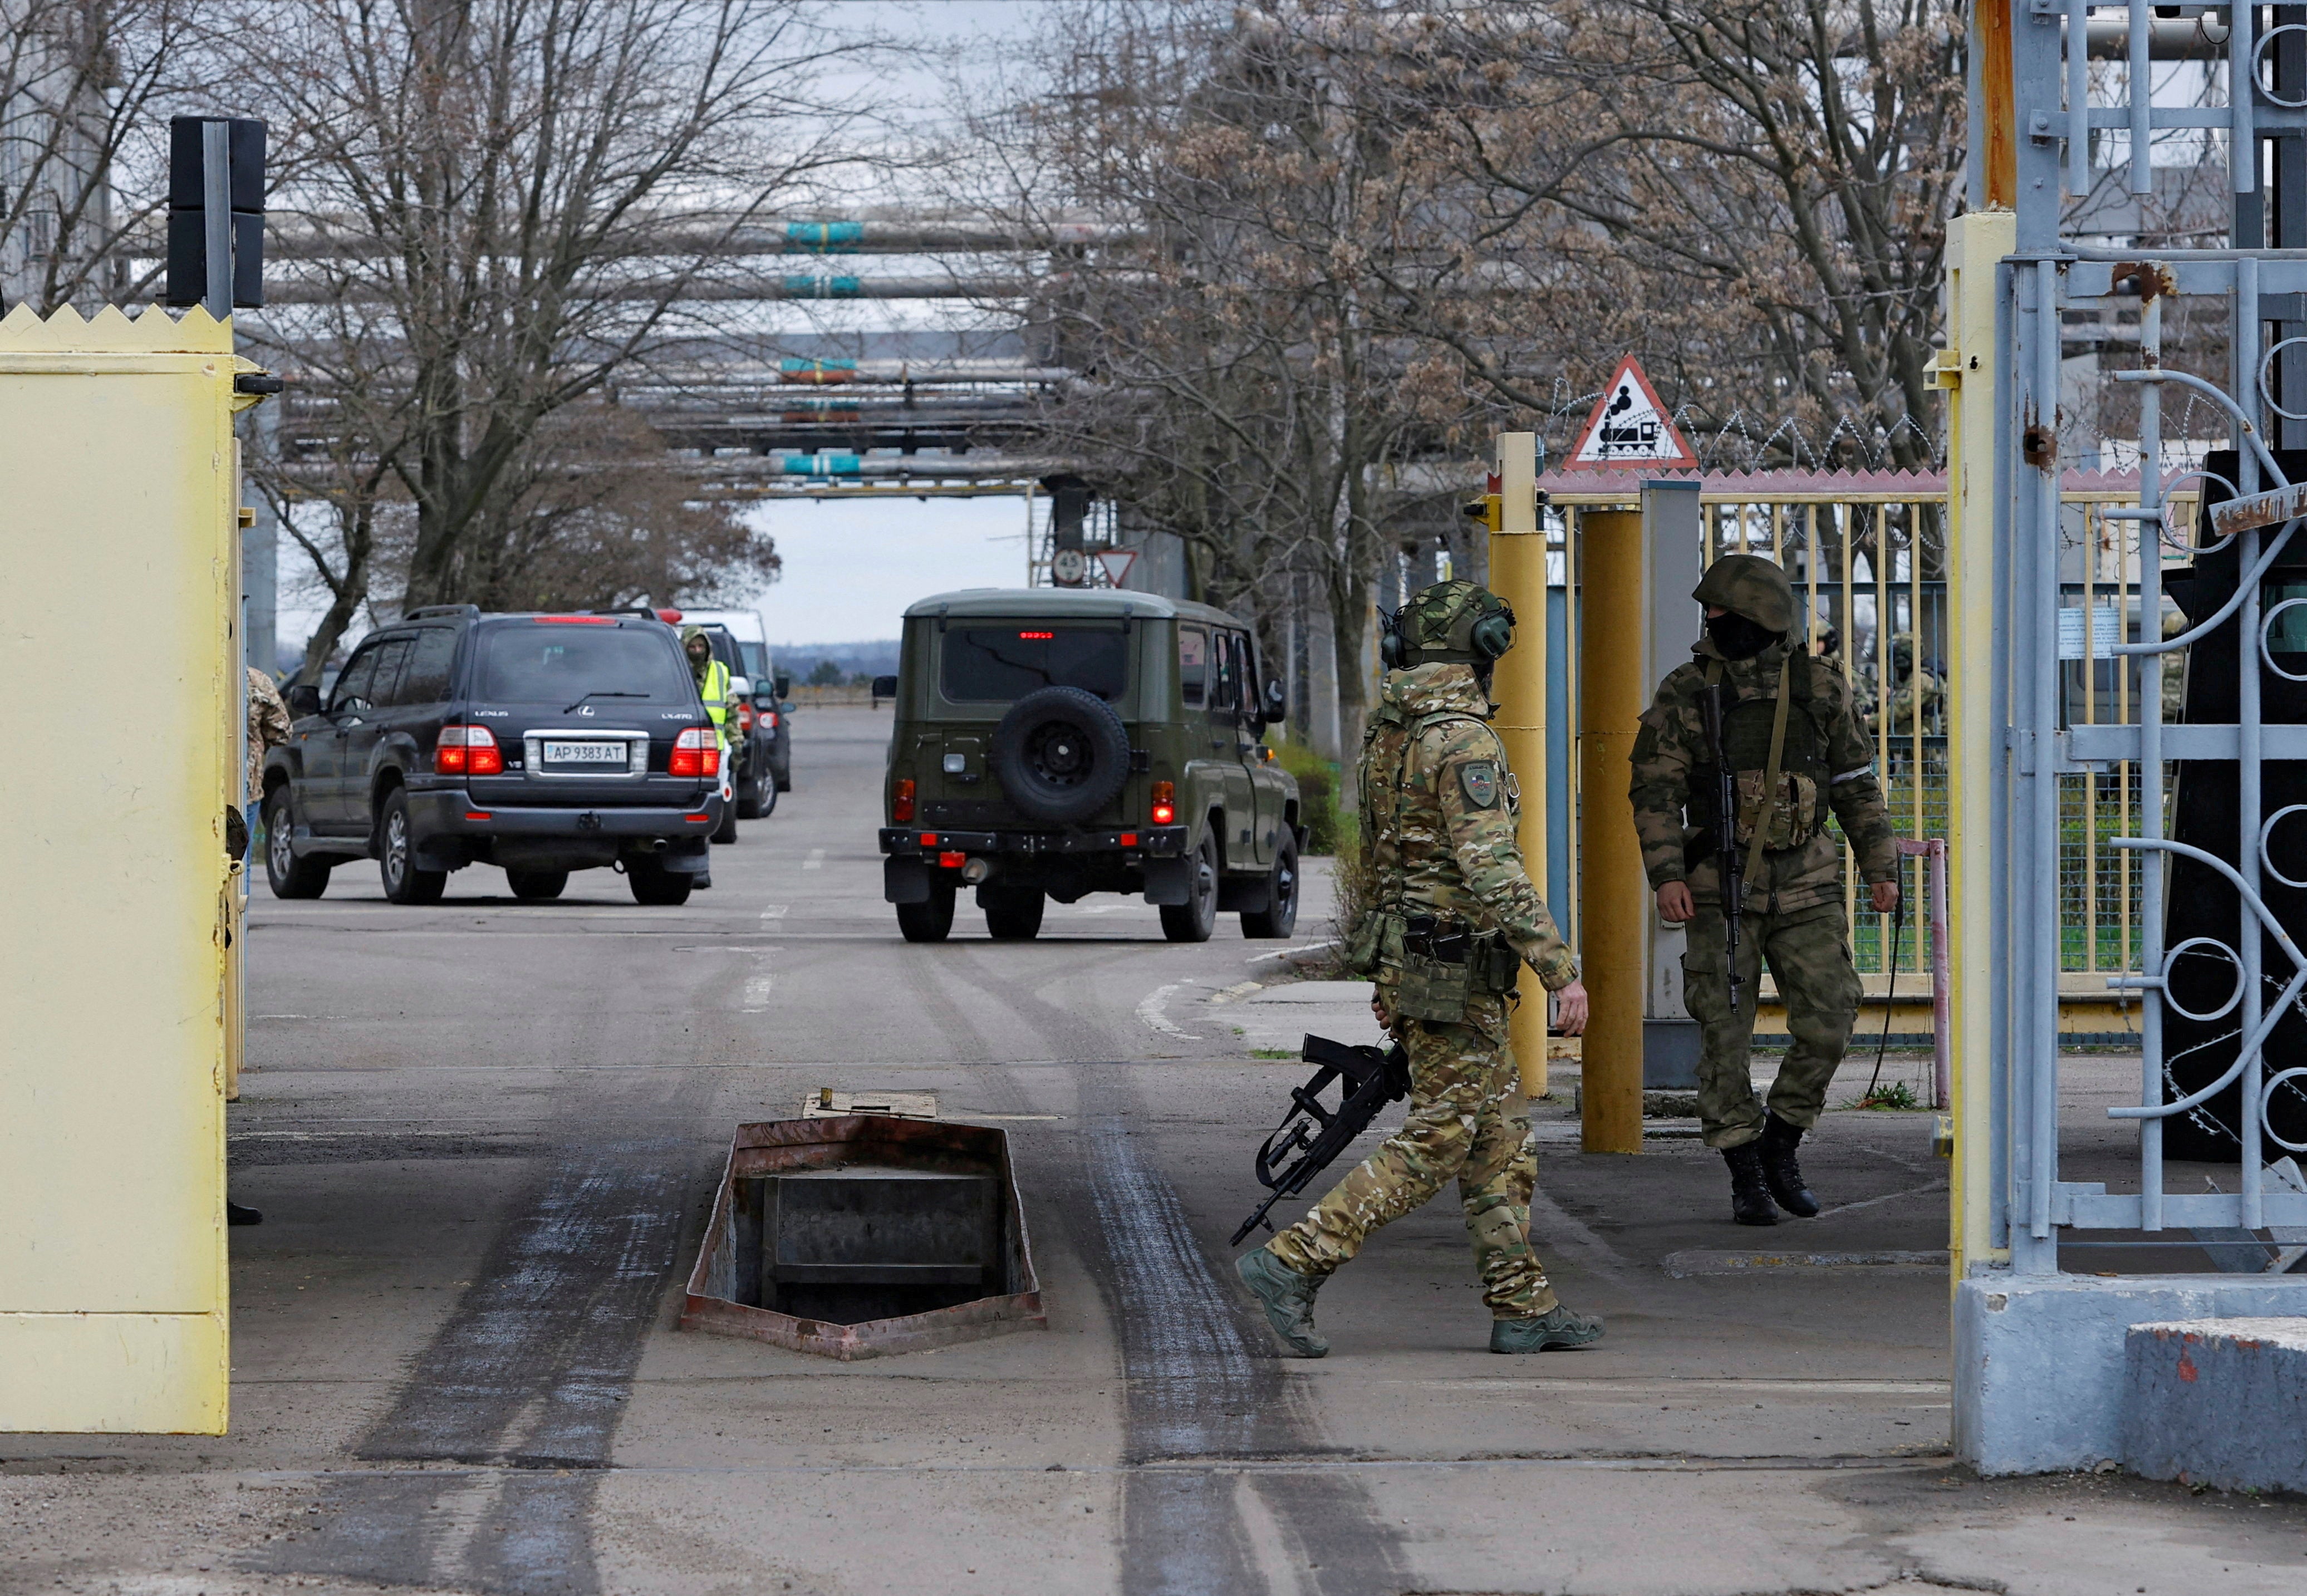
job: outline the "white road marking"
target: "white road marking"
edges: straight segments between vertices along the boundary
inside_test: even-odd
[[[762,921],[782,920],[788,913],[788,905],[781,904],[772,904],[765,907],[761,912],[759,917]]]
[[[1180,989],[1181,983],[1171,983],[1161,987],[1147,995],[1136,1008],[1137,1017],[1151,1028],[1166,1034],[1194,1040],[1194,1035],[1172,1023],[1163,1011],[1163,1005],[1168,997]]]
[[[775,978],[772,974],[765,973],[750,977],[747,982],[743,998],[744,1012],[750,1013],[763,1012],[772,994]]]
[[[823,848],[811,849],[801,867],[805,871],[814,871],[821,868],[825,852]]]

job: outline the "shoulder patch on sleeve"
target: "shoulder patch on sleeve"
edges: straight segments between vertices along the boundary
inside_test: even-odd
[[[1499,798],[1500,785],[1497,766],[1489,760],[1471,760],[1462,765],[1459,769],[1460,781],[1469,803],[1476,809],[1488,809],[1495,806]]]

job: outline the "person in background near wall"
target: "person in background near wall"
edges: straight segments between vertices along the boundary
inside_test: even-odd
[[[243,811],[252,817],[262,813],[262,774],[267,752],[290,740],[291,717],[271,678],[256,666],[247,667],[245,768],[242,799]],[[254,1225],[262,1223],[262,1212],[227,1200],[227,1216],[229,1226]],[[243,857],[248,854],[244,827]]]

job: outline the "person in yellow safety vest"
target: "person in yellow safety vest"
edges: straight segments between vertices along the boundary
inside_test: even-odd
[[[700,627],[683,628],[683,646],[706,711],[715,725],[724,768],[727,766],[729,738],[727,726],[729,690],[732,675],[726,665],[713,657],[710,640]]]

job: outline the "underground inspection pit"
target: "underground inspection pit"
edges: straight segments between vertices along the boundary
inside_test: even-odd
[[[845,1360],[913,1351],[1047,1326],[1003,1130],[978,1126],[859,1114],[740,1124],[686,1294],[682,1328],[751,1338]]]

